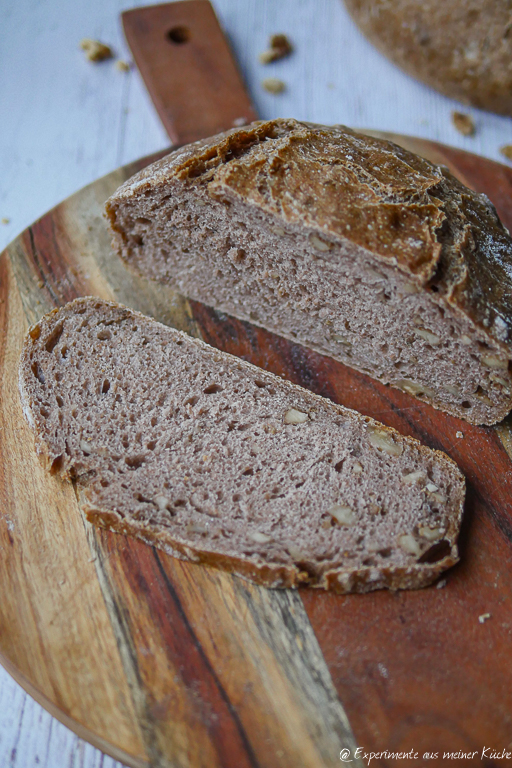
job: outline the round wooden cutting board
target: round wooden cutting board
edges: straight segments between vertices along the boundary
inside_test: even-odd
[[[353,757],[356,744],[368,750],[416,751],[420,757],[427,751],[440,754],[428,765],[446,765],[442,751],[504,749],[512,742],[512,440],[507,423],[491,429],[470,426],[324,357],[132,275],[111,251],[102,209],[108,194],[153,157],[119,170],[76,193],[25,231],[0,257],[0,660],[26,690],[75,732],[129,766],[171,768],[317,768],[340,765],[340,750],[347,749],[353,766],[367,764]],[[17,367],[24,332],[42,314],[82,294],[114,299],[242,357],[447,452],[459,465],[469,481],[459,563],[439,585],[419,591],[343,597],[311,591],[269,591],[219,571],[180,562],[134,540],[93,528],[82,518],[73,487],[46,474],[38,463],[18,400]],[[396,136],[397,142],[449,167],[467,184],[489,195],[507,226],[512,229],[512,170],[454,149]],[[382,757],[371,765],[389,766],[399,764]],[[476,759],[463,765],[494,765],[499,763]]]

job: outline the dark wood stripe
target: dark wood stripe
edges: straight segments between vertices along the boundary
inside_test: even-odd
[[[214,749],[216,756],[215,765],[227,768],[258,768],[258,762],[230,702],[195,637],[182,606],[154,550],[138,542],[88,526],[88,537],[97,556],[97,570],[116,636],[142,730],[147,753],[152,767],[188,766],[187,757],[191,739],[202,745],[205,753]],[[152,680],[155,670],[152,655],[159,655],[159,675],[168,682],[168,696],[188,700],[188,713],[166,699],[165,693],[157,694]],[[146,637],[144,631],[144,618],[148,621]]]
[[[224,702],[230,714],[242,742],[250,765],[254,768],[259,768],[259,764],[249,739],[238,716],[236,708],[232,703],[203,649],[192,628],[183,607],[175,590],[163,566],[161,557],[157,550],[154,550],[155,559],[160,573],[163,579],[167,589],[176,607],[186,631],[200,656],[205,667],[212,678],[219,692],[221,698]],[[222,732],[215,739],[216,743],[220,735],[220,748],[219,753],[227,756],[231,759],[232,743],[222,743],[226,740]],[[236,764],[242,767],[238,761]]]
[[[424,746],[428,750],[467,748],[506,742],[508,715],[512,702],[512,674],[509,663],[505,669],[496,649],[510,660],[509,629],[512,612],[512,563],[510,557],[512,525],[512,476],[510,459],[494,429],[474,426],[436,410],[403,393],[383,385],[332,360],[195,303],[193,311],[206,341],[283,376],[346,406],[354,408],[453,456],[468,479],[466,513],[461,539],[462,563],[446,575],[448,585],[440,591],[434,587],[414,593],[339,597],[302,591],[304,605],[359,743],[383,750]],[[477,617],[490,612],[493,617],[481,625]]]

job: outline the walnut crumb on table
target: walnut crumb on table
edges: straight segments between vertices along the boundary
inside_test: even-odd
[[[266,78],[261,83],[262,87],[268,92],[274,94],[278,94],[283,92],[286,87],[284,82],[276,78]]]
[[[85,53],[87,60],[92,62],[96,62],[111,58],[113,57],[113,51],[108,45],[104,44],[99,41],[87,38],[83,38],[80,43],[80,47]]]
[[[474,121],[470,115],[456,111],[452,111],[452,121],[454,126],[458,132],[466,136],[472,136],[476,133],[476,129]]]
[[[293,51],[293,47],[287,36],[283,34],[275,34],[270,37],[269,42],[269,48],[261,53],[259,55],[259,61],[263,64],[267,64],[278,60],[290,55]]]
[[[499,151],[503,155],[509,160],[512,161],[512,144],[502,146]]]
[[[456,438],[463,438],[464,436],[464,435],[461,431],[457,431],[456,434]]]
[[[7,217],[2,217],[0,220],[0,221],[2,225],[7,225],[10,223],[10,219]]]
[[[118,71],[125,72],[129,72],[131,68],[131,67],[130,63],[123,60],[117,60],[115,66]]]
[[[485,613],[480,615],[479,614],[478,620],[481,625],[491,618],[491,614],[489,613]]]

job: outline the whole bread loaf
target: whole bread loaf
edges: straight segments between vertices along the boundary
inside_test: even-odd
[[[512,9],[511,2],[500,0],[389,0],[344,0],[348,10],[362,31],[379,50],[408,73],[448,96],[480,108],[507,115],[512,115]]]
[[[458,560],[456,541],[462,514],[464,479],[450,458],[375,422],[122,306],[86,297],[49,314],[29,330],[20,365],[20,393],[25,414],[35,434],[36,447],[51,473],[78,481],[86,517],[95,524],[137,537],[180,558],[216,566],[272,588],[308,585],[344,592],[421,587]]]
[[[143,275],[175,286],[185,295],[288,337],[473,423],[492,424],[502,419],[512,407],[511,344],[512,314],[512,241],[488,199],[466,188],[443,167],[438,167],[390,142],[364,136],[342,127],[324,127],[280,119],[252,124],[182,148],[128,180],[107,202],[106,209],[118,253]]]

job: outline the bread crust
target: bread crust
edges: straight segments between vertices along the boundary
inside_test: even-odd
[[[512,241],[488,198],[465,187],[445,167],[437,166],[391,142],[359,134],[343,126],[320,126],[289,119],[257,122],[181,148],[135,175],[118,189],[106,204],[106,214],[112,231],[114,248],[123,255],[127,237],[117,222],[117,209],[125,201],[137,195],[151,194],[156,187],[177,180],[191,181],[200,174],[209,174],[209,194],[222,198],[237,197],[281,220],[284,224],[299,225],[335,242],[360,246],[372,257],[399,270],[421,290],[430,291],[432,302],[462,315],[512,359]],[[277,137],[277,141],[265,142],[266,136]]]
[[[71,302],[61,309],[52,311],[29,329],[25,340],[20,364],[19,387],[23,411],[34,433],[36,450],[45,468],[66,480],[76,480],[82,509],[91,523],[115,532],[129,535],[181,559],[222,569],[269,588],[294,588],[305,586],[321,588],[343,594],[353,592],[366,592],[381,588],[396,589],[414,589],[430,585],[441,572],[458,562],[457,538],[462,518],[465,487],[463,478],[455,462],[442,452],[429,449],[413,438],[400,436],[398,432],[354,411],[335,404],[311,392],[267,372],[264,377],[278,385],[306,395],[310,402],[335,413],[347,414],[371,428],[378,427],[380,432],[414,445],[426,459],[434,456],[455,475],[446,530],[443,536],[444,549],[442,558],[431,562],[418,562],[406,567],[401,566],[352,568],[344,567],[317,574],[313,569],[271,563],[243,556],[235,556],[199,548],[184,538],[173,536],[164,526],[122,517],[117,511],[101,507],[94,503],[90,489],[90,479],[87,475],[76,478],[71,457],[64,442],[53,450],[44,436],[45,418],[38,408],[30,383],[37,374],[33,367],[38,358],[37,349],[48,349],[48,342],[65,317],[85,308],[108,313],[112,308],[123,317],[127,315],[148,323],[148,317],[111,302],[85,297]],[[252,364],[227,354],[217,352],[227,364],[232,361],[249,375],[262,376],[261,370]],[[193,339],[193,343],[212,352],[210,347],[199,339]],[[186,334],[172,330],[177,335],[189,339]]]
[[[92,506],[84,496],[80,506],[90,523],[116,533],[128,535],[181,560],[211,567],[228,572],[264,587],[274,589],[309,587],[322,589],[340,594],[365,593],[381,589],[397,590],[402,589],[418,589],[431,585],[443,572],[457,563],[460,558],[454,543],[448,555],[435,563],[421,563],[408,567],[368,567],[357,569],[338,569],[326,572],[319,579],[299,568],[265,563],[255,563],[247,558],[230,556],[198,549],[169,536],[167,532],[139,528],[131,522],[121,520],[115,512]]]
[[[425,0],[419,3],[414,0],[393,0],[387,3],[380,0],[345,0],[345,4],[353,19],[368,38],[381,52],[409,74],[448,96],[474,106],[501,114],[512,115],[512,37],[510,8],[507,4],[493,0]]]

